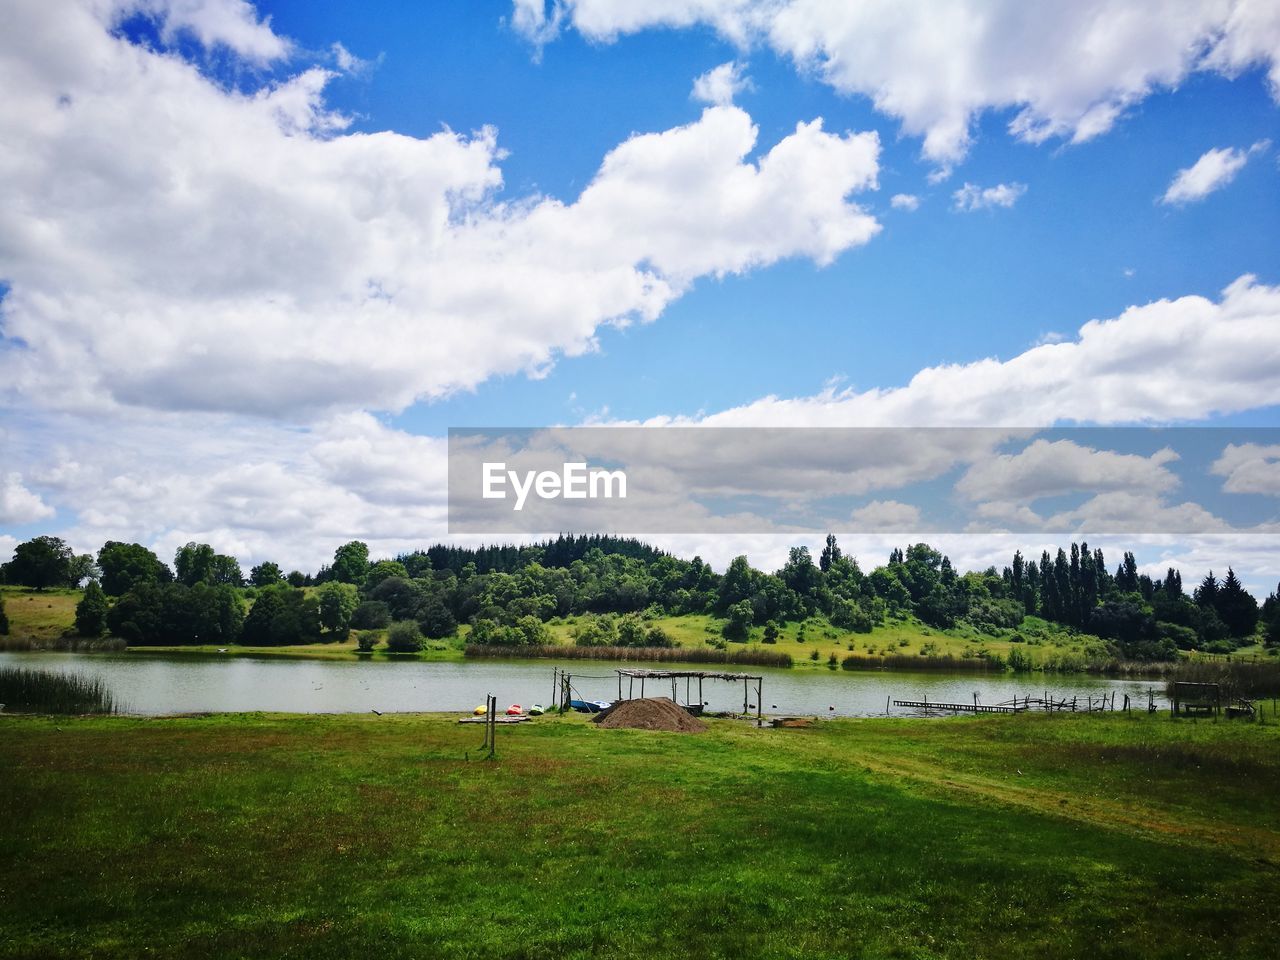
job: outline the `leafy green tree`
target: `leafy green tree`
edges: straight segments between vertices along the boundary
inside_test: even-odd
[[[154,552],[140,544],[109,541],[98,551],[97,564],[101,572],[101,587],[108,596],[121,596],[140,583],[166,583],[173,580],[173,574]]]
[[[248,645],[279,645],[312,643],[320,640],[322,630],[317,600],[306,597],[303,591],[283,583],[261,589],[244,622],[242,642]]]
[[[331,581],[318,588],[315,595],[321,627],[325,632],[345,638],[351,624],[352,617],[359,603],[358,592],[353,584]]]
[[[264,587],[278,583],[285,578],[279,565],[270,561],[266,561],[251,568],[249,580],[254,587]],[[294,586],[300,586],[303,584],[299,583]]]
[[[776,644],[780,633],[778,624],[775,621],[771,620],[765,624],[763,631],[763,643],[771,645]]]
[[[749,600],[742,600],[730,606],[727,612],[727,621],[722,631],[723,637],[732,642],[747,642],[754,619],[754,609]]]
[[[363,581],[363,588],[366,593],[373,591],[379,585],[388,578],[395,577],[405,579],[409,579],[409,573],[402,563],[392,560],[379,560],[371,565]]]
[[[342,582],[354,584],[363,584],[369,571],[369,552],[367,544],[360,541],[351,541],[337,548],[329,573],[331,578]]]
[[[391,622],[391,616],[387,604],[381,601],[370,600],[361,602],[352,613],[350,624],[352,628],[360,630],[374,630],[384,628]]]
[[[238,641],[245,618],[242,601],[236,590],[228,585],[217,585],[201,582],[191,587],[181,583],[159,584],[143,582],[119,598],[107,613],[107,624],[111,632],[131,644],[230,644]]]
[[[287,583],[291,586],[298,588],[305,586],[308,582],[308,576],[302,572],[297,570],[292,570],[285,579]]]
[[[176,580],[180,583],[190,586],[198,582],[208,581],[214,566],[215,550],[210,544],[189,542],[175,552],[174,567]]]
[[[10,634],[10,624],[5,610],[4,597],[0,593],[0,636],[4,636]]]
[[[73,555],[68,565],[67,586],[76,587],[88,580],[99,579],[101,572],[94,560],[93,555],[87,554]]]
[[[33,588],[42,592],[45,588],[71,585],[72,562],[74,555],[70,547],[60,538],[52,536],[37,536],[31,540],[18,545],[11,560],[4,566],[5,578],[8,582]]]
[[[235,587],[243,586],[244,581],[240,565],[236,559],[227,555],[215,554],[206,581],[212,584],[223,584]]]
[[[90,580],[85,588],[83,596],[76,606],[75,615],[75,627],[78,634],[84,637],[100,637],[106,629],[109,606],[106,595],[96,580]]]
[[[418,611],[419,621],[419,626],[423,634],[429,638],[438,639],[451,636],[456,633],[458,624],[456,619],[441,597],[437,595],[430,595],[420,606]]]

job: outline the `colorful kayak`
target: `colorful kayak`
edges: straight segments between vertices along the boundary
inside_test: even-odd
[[[545,708],[540,704],[534,704],[529,708],[528,713],[531,716],[540,716],[544,714]]]
[[[511,716],[519,716],[523,714],[523,708],[518,704],[511,704],[506,711],[506,715]]]
[[[483,706],[478,706],[473,710],[473,714],[477,716],[482,716],[486,715],[487,711],[487,707],[482,705]]]

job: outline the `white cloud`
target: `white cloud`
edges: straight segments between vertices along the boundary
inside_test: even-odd
[[[712,106],[686,127],[635,136],[612,151],[582,194],[572,203],[539,196],[500,202],[502,150],[492,129],[465,135],[446,130],[421,140],[393,133],[341,134],[348,120],[327,107],[323,89],[331,74],[315,67],[250,94],[226,90],[177,55],[149,50],[114,35],[93,0],[65,1],[54,14],[43,0],[14,0],[0,45],[0,143],[0,277],[10,285],[0,322],[13,348],[0,352],[0,380],[19,396],[54,395],[70,409],[119,404],[305,418],[343,409],[390,409],[472,387],[497,374],[545,371],[557,356],[592,350],[601,326],[651,320],[700,277],[739,273],[794,256],[825,263],[876,235],[880,225],[848,198],[876,186],[879,146],[875,133],[835,135],[813,120],[758,154],[757,129],[744,111]]]
[[[1116,318],[1086,322],[1073,340],[1036,346],[1008,360],[991,358],[922,369],[905,386],[864,390],[828,388],[812,396],[790,398],[769,397],[696,419],[659,417],[649,423],[699,423],[718,426],[1044,426],[1065,421],[1116,424],[1191,420],[1280,404],[1280,287],[1259,284],[1253,276],[1243,276],[1226,288],[1218,302],[1194,295],[1131,307]]]
[[[1165,204],[1183,204],[1201,200],[1209,194],[1228,185],[1245,165],[1253,154],[1264,151],[1269,145],[1268,141],[1259,141],[1247,150],[1232,148],[1217,148],[1207,151],[1190,167],[1180,170],[1170,184],[1160,201]]]
[[[918,196],[911,194],[900,193],[894,195],[891,199],[891,206],[895,209],[899,209],[909,211],[913,211],[917,210],[920,204],[920,200]]]
[[[998,207],[1010,209],[1026,191],[1026,186],[1020,183],[1002,184],[983,188],[967,182],[953,193],[953,203],[955,211],[970,212]]]
[[[727,106],[732,104],[737,94],[745,90],[751,89],[751,82],[744,74],[742,65],[735,61],[729,61],[707,71],[695,79],[691,95],[693,99],[713,106]]]
[[[1268,0],[1173,0],[1160,4],[1113,0],[1029,4],[1015,0],[958,0],[946,4],[869,0],[855,4],[809,0],[554,0],[550,18],[543,0],[516,0],[515,26],[540,44],[548,41],[567,23],[589,39],[603,42],[648,28],[706,25],[742,48],[763,43],[843,93],[868,96],[883,113],[899,118],[906,133],[923,138],[924,156],[945,168],[965,156],[977,117],[991,110],[1017,110],[1009,132],[1030,143],[1058,137],[1079,143],[1104,133],[1132,106],[1154,91],[1175,88],[1193,72],[1208,69],[1231,77],[1257,65],[1268,69],[1273,95],[1280,99],[1280,9]]]
[[[1264,445],[1252,443],[1229,444],[1211,467],[1211,473],[1226,478],[1223,484],[1223,490],[1230,493],[1249,494],[1263,494],[1271,496],[1280,496],[1280,445]]]
[[[292,48],[290,42],[274,33],[270,26],[270,19],[260,20],[252,4],[244,0],[103,0],[96,4],[102,16],[110,22],[138,13],[146,15],[157,21],[162,39],[171,45],[179,33],[188,32],[207,48],[224,46],[245,59],[262,65],[286,57]]]
[[[921,526],[921,512],[916,506],[892,500],[876,500],[852,511],[850,518],[851,528],[860,532],[886,532],[919,530]]]
[[[20,525],[50,518],[55,514],[55,510],[43,502],[40,496],[30,490],[24,485],[22,476],[16,472],[10,472],[0,478],[0,524]]]
[[[970,501],[1032,501],[1042,498],[1083,491],[1096,492],[1127,491],[1148,496],[1165,492],[1178,484],[1177,477],[1165,465],[1179,458],[1173,450],[1165,448],[1148,457],[1092,448],[1069,440],[1038,439],[1016,453],[987,456],[971,465],[955,486],[957,492]]]

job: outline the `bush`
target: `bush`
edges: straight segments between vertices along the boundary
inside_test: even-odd
[[[390,652],[399,653],[412,653],[422,651],[424,644],[424,639],[416,622],[410,621],[398,621],[391,624],[387,632],[387,648]]]
[[[763,643],[772,645],[776,643],[780,632],[778,625],[775,621],[771,620],[765,624],[763,635]]]
[[[361,652],[371,652],[376,645],[379,639],[379,632],[376,630],[363,630],[356,633],[357,649]]]
[[[1019,649],[1014,649],[1010,651],[1007,662],[1010,668],[1015,672],[1028,672],[1032,670],[1033,664],[1030,656],[1026,653]]]

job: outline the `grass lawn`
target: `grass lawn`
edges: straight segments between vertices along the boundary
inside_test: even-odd
[[[1166,716],[1053,716],[832,722],[807,730],[764,730],[720,720],[701,736],[601,730],[574,716],[499,730],[499,759],[476,761],[481,731],[435,715],[327,716],[228,715],[165,720],[0,718],[0,805],[0,957],[34,957],[521,957],[1272,957],[1280,931],[1280,725],[1175,721]]]

